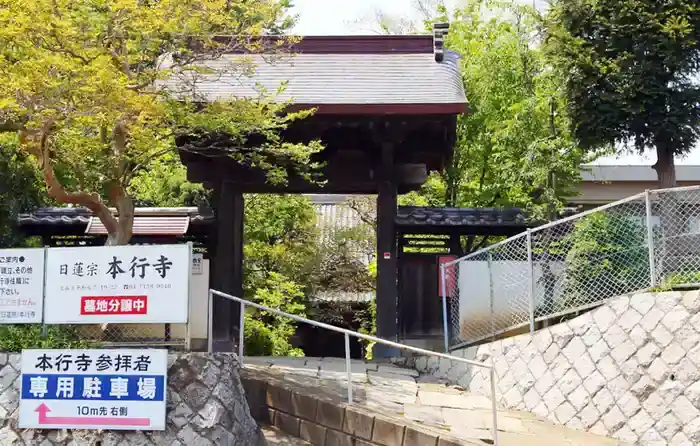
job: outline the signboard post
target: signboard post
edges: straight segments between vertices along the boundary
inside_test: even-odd
[[[164,430],[166,421],[167,363],[167,350],[163,349],[115,350],[23,350],[21,362],[21,396],[19,408],[19,427],[25,429],[94,429],[117,430]]]
[[[45,253],[45,249],[0,249],[0,324],[37,323],[42,323]]]
[[[188,323],[189,278],[191,269],[191,245],[178,245],[167,245],[53,248],[48,250],[46,266],[45,324],[140,323]]]

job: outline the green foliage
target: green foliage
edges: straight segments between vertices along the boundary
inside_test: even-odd
[[[538,25],[535,10],[515,5],[502,5],[480,0],[471,0],[454,14],[446,45],[461,55],[460,63],[466,95],[470,104],[470,112],[458,118],[458,138],[454,157],[443,172],[431,174],[416,200],[424,205],[460,207],[499,207],[513,206],[527,209],[538,218],[563,204],[563,197],[570,196],[573,184],[579,179],[579,167],[585,157],[571,137],[562,88],[562,79],[549,68],[543,53],[529,42]]]
[[[309,197],[294,195],[282,195],[254,194],[245,196],[245,216],[244,233],[245,237],[244,254],[244,266],[246,295],[255,295],[257,289],[265,285],[270,272],[275,272],[295,281],[305,289],[311,286],[318,256],[317,231],[315,223],[316,214]]]
[[[315,223],[315,211],[308,197],[293,195],[275,195],[258,194],[245,196],[244,290],[246,296],[254,296],[253,300],[263,305],[281,310],[292,314],[305,315],[306,295],[312,282],[317,256],[317,233]],[[246,314],[246,353],[252,355],[298,356],[303,355],[301,350],[292,347],[290,341],[295,332],[296,323],[289,319],[270,315],[266,312],[253,311]]]
[[[367,335],[376,336],[376,299],[371,301],[367,309],[358,314],[358,318],[361,322],[359,332]],[[376,342],[370,341],[360,340],[364,346],[366,360],[373,360],[373,348]]]
[[[130,183],[129,192],[135,199],[135,205],[143,207],[170,207],[195,206],[208,203],[210,194],[202,185],[188,182],[186,178],[186,169],[175,154],[166,154],[160,159],[150,163],[147,168],[138,172]]]
[[[290,340],[295,333],[296,323],[287,317],[279,317],[269,312],[255,309],[248,309],[245,315],[245,351],[247,355],[258,356],[303,356],[303,351],[292,347]],[[253,301],[262,305],[273,308],[292,314],[304,316],[305,312],[304,296],[303,289],[297,284],[280,274],[271,272],[263,285],[257,289]]]
[[[302,175],[311,176],[316,166],[310,156],[322,148],[318,141],[298,145],[281,139],[280,132],[292,122],[309,116],[313,111],[288,112],[288,103],[276,100],[280,90],[250,98],[226,98],[208,103],[197,85],[220,76],[249,77],[255,70],[250,57],[234,57],[230,63],[211,64],[225,53],[288,52],[295,39],[287,36],[272,41],[250,38],[268,33],[281,34],[294,23],[286,14],[289,1],[160,0],[156,2],[124,0],[0,0],[0,130],[16,131],[21,138],[21,147],[37,158],[44,171],[49,193],[59,202],[88,206],[98,213],[116,243],[127,243],[130,236],[130,210],[134,207],[126,191],[132,178],[164,156],[180,150],[207,150],[211,145],[195,146],[202,136],[215,134],[226,141],[218,152],[262,169],[271,182],[285,182],[288,167],[295,167]],[[105,199],[126,217],[123,222],[114,218],[101,200]],[[253,135],[256,147],[247,147]]]
[[[376,245],[375,229],[363,224],[358,226],[349,228],[335,228],[330,230],[326,240],[320,244],[318,271],[315,275],[314,287],[324,291],[365,292],[374,290],[375,284],[369,273],[367,264],[373,257]]]
[[[30,211],[44,203],[45,197],[42,191],[40,180],[36,170],[26,155],[18,149],[16,137],[0,134],[0,248],[18,247],[23,245],[24,241],[16,226],[16,220],[19,213]]]
[[[24,324],[22,325],[0,325],[0,352],[21,352],[22,349],[51,349],[82,348],[95,347],[95,344],[80,339],[76,327],[72,326],[46,326],[46,336],[42,336],[42,326],[37,324]]]
[[[676,272],[669,274],[662,284],[651,289],[651,291],[656,292],[668,291],[682,287],[686,288],[689,287],[697,287],[700,283],[700,272],[695,271],[691,272]]]
[[[577,221],[573,230],[560,244],[559,248],[566,253],[566,276],[562,291],[561,309],[570,308],[593,303],[601,299],[638,290],[648,280],[649,272],[648,249],[646,243],[646,232],[642,223],[623,215],[610,215],[602,212],[593,214]]]
[[[546,49],[558,71],[564,75],[570,113],[574,132],[584,148],[606,146],[621,143],[640,152],[652,148],[656,149],[659,161],[656,169],[664,188],[675,184],[673,156],[686,153],[694,147],[700,136],[700,85],[697,80],[700,69],[700,4],[695,0],[557,0],[553,5],[547,18]]]

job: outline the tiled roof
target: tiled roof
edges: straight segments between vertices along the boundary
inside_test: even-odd
[[[188,214],[181,216],[136,216],[133,222],[132,233],[135,235],[164,235],[162,236],[173,235],[178,236],[186,234],[190,223],[191,218]],[[98,217],[92,217],[84,233],[91,235],[107,235],[107,231],[104,225]]]
[[[196,94],[209,101],[239,97],[258,97],[260,85],[270,92],[275,92],[283,82],[288,82],[285,90],[279,97],[279,101],[289,101],[298,105],[376,105],[455,104],[460,108],[466,108],[466,100],[458,63],[459,55],[446,50],[443,62],[436,62],[433,52],[413,52],[359,53],[347,51],[342,53],[324,54],[317,52],[303,53],[270,63],[265,61],[270,58],[258,55],[227,54],[206,64],[218,72],[208,80],[198,79],[195,89]],[[254,76],[242,76],[238,73],[219,75],[242,57],[254,64]],[[175,93],[183,85],[173,78],[164,84]],[[457,113],[453,110],[445,113]]]
[[[91,218],[91,212],[85,208],[40,208],[31,213],[20,214],[18,217],[18,223],[20,226],[39,225],[64,225],[69,226],[82,224],[87,225]]]
[[[173,235],[186,233],[190,223],[197,222],[203,222],[211,218],[200,215],[196,208],[136,208],[135,213],[134,234],[163,235]],[[98,219],[92,217],[92,212],[85,208],[42,208],[30,213],[18,215],[18,224],[22,226],[75,226],[84,227],[85,233],[94,235],[107,234],[103,226]]]
[[[522,210],[515,208],[509,209],[483,208],[442,208],[399,206],[395,224],[402,226],[430,225],[435,226],[490,226],[495,225],[504,226],[526,226],[526,215]]]

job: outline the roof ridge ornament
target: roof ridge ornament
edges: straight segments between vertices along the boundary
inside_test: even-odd
[[[444,37],[448,34],[449,30],[449,23],[444,22],[442,23],[437,23],[433,24],[434,50],[435,62],[442,62],[444,59]]]

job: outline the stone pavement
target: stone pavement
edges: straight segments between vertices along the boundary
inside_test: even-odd
[[[466,392],[457,387],[451,387],[431,376],[419,375],[415,370],[402,368],[386,363],[365,362],[353,360],[351,376],[355,406],[374,414],[400,419],[399,423],[434,433],[438,431],[439,441],[430,439],[430,444],[451,445],[480,445],[493,444],[491,429],[492,422],[491,403],[488,398]],[[345,360],[341,358],[301,358],[245,357],[244,362],[245,373],[254,377],[268,376],[270,380],[282,380],[287,387],[299,389],[297,393],[319,395],[326,399],[331,398],[340,404],[346,399],[347,374],[345,370]],[[499,409],[498,416],[499,437],[502,446],[611,446],[625,444],[617,440],[564,427],[530,413],[511,410]]]

